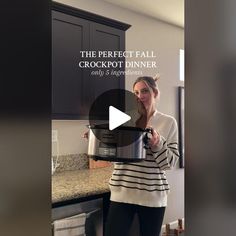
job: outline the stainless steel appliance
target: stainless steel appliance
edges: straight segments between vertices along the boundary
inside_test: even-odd
[[[120,162],[136,162],[144,160],[146,157],[146,148],[148,148],[148,138],[149,140],[148,134],[152,132],[149,128],[144,130],[140,128],[135,127],[121,126],[113,130],[109,130],[108,125],[104,124],[102,125],[95,125],[89,126],[89,135],[88,154],[90,158],[97,160],[102,160]]]

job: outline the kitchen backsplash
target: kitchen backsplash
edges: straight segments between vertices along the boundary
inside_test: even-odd
[[[57,166],[55,173],[58,173],[64,171],[79,170],[84,169],[88,169],[89,167],[89,159],[86,153],[83,153],[79,154],[74,154],[62,155],[58,157]],[[53,156],[54,166],[56,163],[56,156]]]

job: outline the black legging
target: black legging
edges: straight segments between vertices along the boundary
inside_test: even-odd
[[[165,210],[165,207],[148,207],[131,204],[114,202],[110,202],[110,205],[106,224],[105,231],[105,236],[127,236],[134,218],[134,215],[137,213],[139,219],[140,229],[140,236],[159,236],[161,229],[162,224]]]

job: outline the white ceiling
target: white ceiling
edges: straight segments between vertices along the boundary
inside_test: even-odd
[[[180,27],[184,28],[184,0],[103,0],[105,1],[136,12],[153,17],[160,20],[164,21],[177,26]]]

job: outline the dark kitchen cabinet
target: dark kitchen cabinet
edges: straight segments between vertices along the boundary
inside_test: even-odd
[[[90,44],[91,50],[100,51],[124,51],[125,49],[125,33],[123,30],[115,29],[115,28],[100,24],[96,23],[92,23],[90,29],[90,33],[91,37],[90,40]],[[107,76],[102,77],[96,76],[91,76],[93,86],[95,86],[94,94],[94,98],[96,97],[105,91],[112,89],[123,88],[125,87],[125,83],[124,76],[120,76],[118,77],[115,75],[110,73],[109,77]],[[115,58],[110,57],[108,58],[102,57],[97,59],[104,61],[119,61]],[[114,68],[114,70],[123,70],[124,72],[124,66],[120,69]],[[107,70],[103,68],[104,72]],[[109,72],[113,71],[109,70]]]
[[[85,78],[87,71],[80,69],[78,63],[81,59],[80,50],[89,50],[89,21],[82,19],[59,12],[53,11],[52,14],[53,19],[52,24],[52,110],[54,118],[65,118],[78,118],[78,114],[85,114],[86,101],[84,99],[83,93],[86,92],[86,83],[80,78]]]
[[[52,14],[52,119],[88,119],[89,109],[95,98],[102,93],[110,89],[125,88],[125,75],[118,76],[112,75],[104,77],[97,75],[91,75],[92,69],[86,68],[80,68],[78,64],[82,59],[81,51],[125,51],[125,30],[131,26],[114,20],[113,20],[54,2]],[[121,59],[115,58],[94,58],[91,60],[116,61]],[[124,67],[120,69],[118,70],[124,70]],[[103,67],[101,70],[106,71]]]

